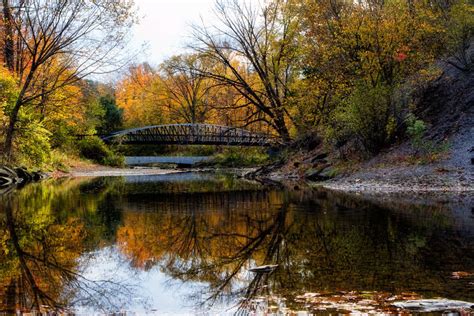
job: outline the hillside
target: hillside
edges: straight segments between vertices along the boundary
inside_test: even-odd
[[[312,145],[307,139],[294,146],[287,159],[276,164],[258,170],[252,177],[279,180],[291,178],[299,179],[304,178],[314,181],[325,181],[323,185],[332,189],[348,191],[382,191],[386,192],[413,191],[474,191],[474,70],[462,71],[446,63],[440,63],[441,72],[439,76],[411,95],[420,110],[419,116],[426,124],[427,128],[422,140],[423,144],[434,148],[421,155],[419,149],[414,147],[411,140],[406,138],[372,158],[361,162],[342,161],[337,153],[325,150],[319,141]],[[474,60],[474,42],[469,50],[469,57]],[[333,179],[327,179],[336,174]]]

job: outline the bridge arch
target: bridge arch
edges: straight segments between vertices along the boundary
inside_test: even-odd
[[[110,143],[115,142],[123,144],[148,144],[171,145],[217,145],[240,146],[272,146],[279,143],[279,138],[266,134],[253,132],[240,128],[208,124],[193,124],[188,123],[184,124],[173,124],[149,126],[125,130],[117,132],[102,138],[105,142]]]

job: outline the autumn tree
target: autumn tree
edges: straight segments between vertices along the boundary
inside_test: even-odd
[[[164,62],[161,66],[162,75],[161,77],[164,88],[164,92],[166,97],[164,102],[168,104],[170,119],[176,122],[193,123],[203,123],[210,117],[211,103],[211,90],[214,86],[214,82],[201,74],[211,71],[211,66],[208,60],[202,56],[190,54],[176,56]]]
[[[128,71],[122,79],[117,85],[116,90],[117,104],[123,111],[124,126],[129,127],[136,127],[166,123],[167,113],[161,105],[164,101],[166,97],[164,96],[162,83],[156,70],[152,68],[148,63],[136,65],[130,66]]]
[[[404,116],[408,110],[409,104],[401,98],[396,97],[397,92],[414,75],[419,83],[428,80],[437,72],[428,69],[437,58],[441,58],[445,52],[445,18],[452,7],[418,1],[368,1],[363,3],[332,0],[317,1],[305,0],[305,6],[310,9],[304,11],[304,32],[308,36],[303,46],[302,65],[304,77],[297,92],[299,117],[303,121],[309,118],[307,122],[324,128],[324,133],[338,146],[350,140],[356,140],[368,153],[375,153],[392,140],[398,129],[403,126]]]
[[[235,0],[217,2],[216,11],[221,24],[210,27],[204,26],[200,27],[196,26],[193,33],[195,41],[193,49],[200,54],[223,67],[225,71],[206,71],[198,70],[202,75],[221,83],[232,87],[244,97],[246,102],[242,105],[251,109],[246,120],[248,125],[258,122],[264,122],[270,126],[284,139],[289,139],[288,116],[288,100],[292,90],[291,86],[298,76],[296,65],[297,57],[297,42],[300,35],[298,18],[292,7],[290,2],[277,0],[261,6]]]
[[[10,10],[15,10],[14,19],[7,19],[12,25],[14,45],[15,71],[18,78],[19,93],[15,103],[12,107],[6,110],[9,120],[6,132],[4,147],[4,155],[9,159],[12,153],[14,136],[18,129],[18,124],[21,119],[22,111],[25,107],[36,107],[57,91],[65,87],[72,85],[88,75],[104,73],[118,66],[122,44],[126,36],[128,28],[133,21],[132,2],[127,0],[100,1],[82,1],[78,0],[68,1],[34,0],[24,1],[19,0],[9,6]]]

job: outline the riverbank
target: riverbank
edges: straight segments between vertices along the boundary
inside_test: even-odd
[[[238,178],[243,177],[247,174],[255,171],[257,168],[243,167],[239,168],[223,167],[211,167],[205,166],[181,168],[173,167],[174,164],[150,167],[144,166],[111,167],[97,164],[86,161],[76,161],[70,165],[68,171],[55,171],[48,174],[51,178],[76,177],[107,177],[130,176],[138,176],[163,175],[175,173],[198,172],[222,172],[236,175]]]
[[[369,169],[357,172],[351,175],[339,177],[322,183],[323,187],[334,190],[348,192],[384,193],[433,192],[447,192],[470,193],[474,194],[474,172],[460,168],[448,167],[433,165],[428,166],[390,167]]]
[[[329,180],[316,182],[290,176],[280,173],[274,173],[254,179],[263,182],[274,182],[283,183],[287,182],[298,183],[308,182],[331,190],[352,193],[367,193],[384,194],[395,193],[452,192],[474,194],[474,171],[460,167],[448,167],[443,164],[437,164],[417,166],[400,166],[382,167],[363,164],[359,170],[351,174],[343,174]],[[93,164],[83,164],[72,167],[68,173],[56,171],[51,174],[52,178],[71,177],[97,177],[162,175],[174,173],[190,172],[200,172],[225,171],[246,178],[256,170],[249,168],[232,169],[206,168],[168,169],[145,167],[134,167],[122,168],[110,167]]]
[[[55,171],[50,175],[54,178],[69,177],[107,177],[122,176],[159,175],[183,172],[183,170],[175,169],[148,168],[144,167],[135,167],[133,168],[129,167],[123,168],[111,167],[94,164],[83,164],[85,165],[76,166],[72,167],[70,171],[68,172]]]
[[[306,182],[332,190],[350,193],[386,194],[395,193],[435,193],[446,192],[474,194],[474,165],[465,164],[464,166],[451,164],[451,160],[446,160],[423,165],[411,164],[395,164],[387,163],[388,157],[379,158],[379,159],[351,166],[351,170],[343,172],[331,179],[321,179],[318,181],[313,181],[309,180],[305,177],[305,173],[285,172],[278,170],[264,174],[260,174],[255,178],[251,173],[250,177],[263,182],[270,181],[283,183],[289,181],[293,183]]]

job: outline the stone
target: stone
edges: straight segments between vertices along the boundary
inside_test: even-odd
[[[42,180],[46,178],[46,175],[45,174],[41,172],[35,171],[36,172],[32,172],[32,177],[33,181],[38,181]]]
[[[16,168],[15,170],[18,177],[24,181],[22,182],[31,182],[33,179],[33,175],[26,170],[26,168],[20,167],[21,168]]]

